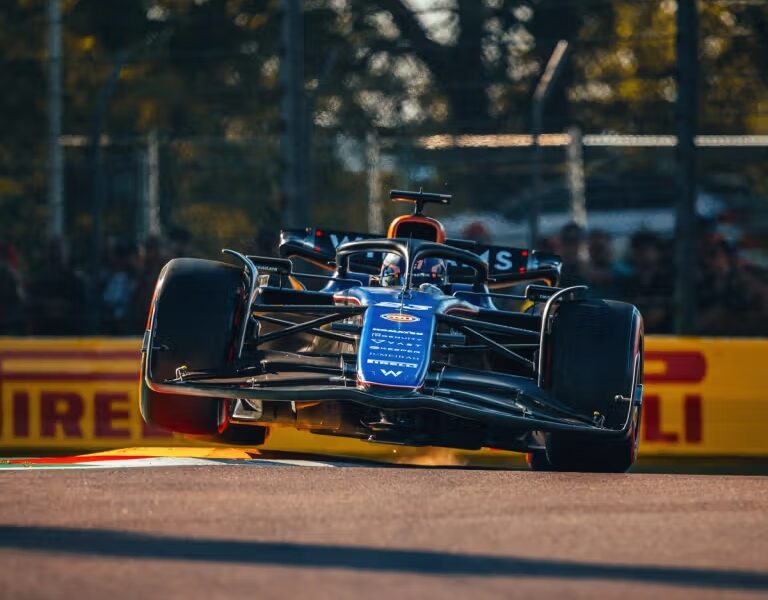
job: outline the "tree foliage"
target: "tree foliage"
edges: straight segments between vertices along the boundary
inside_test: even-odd
[[[590,132],[667,133],[674,128],[675,72],[675,1],[590,0],[305,0],[305,82],[318,172],[314,180],[347,193],[362,182],[359,174],[343,176],[335,149],[338,135],[361,139],[368,132],[406,138],[433,133],[491,133],[527,131],[531,94],[555,42],[566,38],[572,49],[560,84],[548,103],[546,128],[557,132],[575,120]],[[279,196],[280,2],[276,0],[123,0],[118,4],[101,0],[63,0],[65,133],[87,138],[98,130],[124,146],[141,149],[145,135],[156,130],[163,142],[164,198],[170,198],[166,219],[188,221],[199,231],[217,203],[235,207],[252,228],[274,227]],[[46,0],[7,0],[0,16],[0,111],[4,125],[0,146],[0,229],[4,237],[24,243],[44,227],[46,180]],[[700,1],[701,131],[709,133],[765,133],[768,125],[768,5],[762,2]],[[88,184],[93,169],[85,151],[68,149],[70,229],[86,235],[92,224]],[[124,217],[108,219],[114,232],[131,231]],[[316,186],[317,197],[335,206]],[[115,79],[114,91],[106,95],[109,79]],[[96,119],[103,104],[103,123]]]

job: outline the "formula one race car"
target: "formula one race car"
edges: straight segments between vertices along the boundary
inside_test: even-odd
[[[223,250],[240,265],[184,257],[170,261],[159,276],[142,345],[141,411],[146,422],[166,429],[231,444],[259,445],[272,427],[287,426],[316,433],[391,444],[432,445],[464,449],[494,448],[525,452],[535,470],[627,471],[636,459],[642,402],[643,324],[638,310],[630,304],[589,298],[585,286],[557,288],[562,261],[554,254],[447,239],[442,224],[422,214],[426,203],[450,203],[447,195],[392,191],[393,200],[414,202],[414,213],[394,219],[386,237],[308,228],[281,232],[280,258],[259,257]],[[294,263],[300,259],[328,273],[296,273]]]

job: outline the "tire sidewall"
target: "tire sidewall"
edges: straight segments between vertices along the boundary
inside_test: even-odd
[[[635,398],[637,386],[642,383],[642,358],[644,339],[642,317],[635,307],[624,303],[588,300],[578,309],[579,303],[562,305],[553,325],[551,341],[553,354],[550,390],[558,400],[588,417],[595,411],[606,417],[606,425],[617,429],[624,426],[628,417],[630,422],[626,435],[619,439],[607,440],[584,434],[553,432],[546,435],[547,457],[554,470],[566,470],[621,472],[629,469],[637,457],[642,410],[633,403],[628,407],[625,402],[615,402],[614,397],[620,394],[626,398]],[[594,339],[588,339],[589,326],[569,327],[578,321],[579,313],[587,314],[585,305],[603,314],[606,322],[594,328]],[[555,345],[564,341],[568,342],[567,353]],[[608,339],[598,339],[599,332],[607,333]],[[564,366],[557,359],[572,361]],[[558,321],[565,314],[566,318]]]
[[[161,271],[151,305],[148,326],[154,326],[154,345],[161,350],[153,350],[149,358],[154,379],[173,379],[177,367],[185,365],[191,369],[221,369],[226,367],[236,352],[238,328],[235,317],[242,304],[245,283],[242,270],[224,263],[200,259],[184,258],[171,260]],[[142,371],[140,409],[145,422],[160,428],[190,435],[218,435],[220,399],[156,393],[147,388]]]

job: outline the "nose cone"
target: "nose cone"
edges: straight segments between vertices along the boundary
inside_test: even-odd
[[[434,309],[429,298],[425,303],[418,303],[416,298],[412,298],[401,307],[398,302],[380,302],[369,307],[366,313],[361,336],[357,362],[357,375],[359,383],[364,387],[377,386],[407,390],[414,390],[422,387],[430,362],[432,341],[435,328]]]

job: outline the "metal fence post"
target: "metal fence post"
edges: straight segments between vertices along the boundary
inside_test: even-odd
[[[282,0],[282,26],[281,35],[282,53],[280,67],[280,78],[282,89],[281,110],[282,128],[281,151],[283,162],[283,194],[282,226],[287,227],[307,226],[308,191],[306,186],[308,169],[307,134],[308,120],[305,108],[304,81],[304,26],[301,0]]]
[[[63,153],[60,143],[60,139],[62,131],[62,57],[60,0],[48,0],[48,66],[49,84],[48,91],[49,179],[48,183],[49,237],[60,239],[64,237],[64,176]]]
[[[677,0],[677,33],[676,38],[678,94],[676,108],[677,132],[677,176],[679,191],[676,214],[676,265],[677,271],[675,295],[675,331],[679,334],[691,334],[695,327],[694,318],[696,307],[695,273],[696,269],[696,211],[697,185],[695,140],[698,106],[698,24],[696,0]]]
[[[567,178],[570,197],[571,211],[571,219],[586,229],[587,221],[583,152],[582,133],[580,128],[576,126],[572,126],[567,129],[569,140],[566,150],[567,162]]]
[[[543,107],[555,82],[560,74],[569,45],[567,41],[559,40],[549,59],[545,69],[538,83],[533,97],[531,121],[534,149],[533,147],[532,174],[533,199],[529,214],[529,247],[534,248],[538,241],[539,229],[539,218],[541,207],[542,184],[541,177],[542,167],[541,136],[543,129]]]

